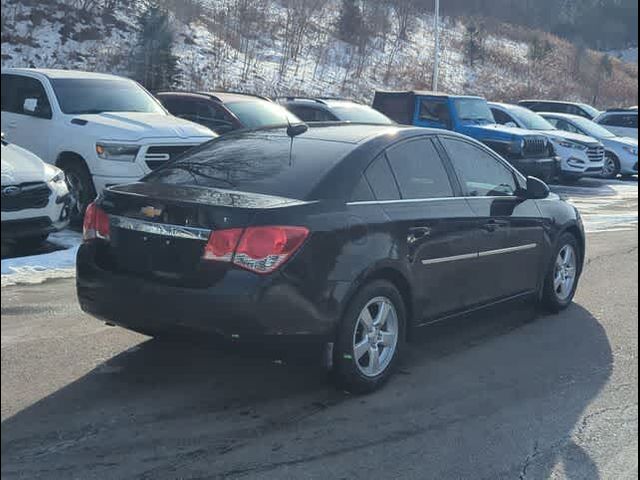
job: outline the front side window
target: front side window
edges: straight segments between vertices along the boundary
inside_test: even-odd
[[[50,119],[52,115],[50,103],[43,86],[41,82],[34,78],[15,75],[2,75],[2,111],[43,118]]]
[[[453,190],[448,176],[439,154],[431,140],[423,138],[407,141],[387,149],[387,157],[394,174],[403,199],[416,199],[445,198],[453,196]]]
[[[420,101],[419,116],[419,120],[429,122],[436,123],[446,127],[450,126],[451,120],[449,109],[446,100],[440,99],[423,99]]]
[[[501,110],[492,108],[492,112],[497,123],[502,125],[506,125],[511,123],[515,124],[516,123],[514,119],[512,118],[506,113]]]
[[[498,160],[482,148],[465,141],[443,137],[443,143],[465,192],[465,196],[478,197],[509,196],[517,195],[518,187],[513,172]]]
[[[166,114],[162,107],[150,94],[134,81],[123,79],[58,78],[50,80],[61,109],[66,114],[72,115],[87,114],[97,114],[107,112],[133,112]]]

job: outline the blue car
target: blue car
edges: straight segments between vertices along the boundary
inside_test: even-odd
[[[559,162],[552,144],[547,137],[536,132],[500,125],[496,121],[486,99],[475,96],[459,96],[417,91],[405,92],[376,92],[373,107],[399,123],[423,127],[451,130],[465,135],[484,143],[502,156],[523,174],[535,176],[549,181],[558,174]]]

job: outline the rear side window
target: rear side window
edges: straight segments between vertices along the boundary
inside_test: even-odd
[[[396,200],[400,199],[400,194],[394,177],[385,155],[381,155],[366,169],[365,176],[377,200],[383,201],[390,200]]]
[[[513,172],[482,148],[464,141],[443,137],[442,141],[447,151],[459,179],[465,190],[465,195],[475,197],[512,196],[516,194],[518,187]]]
[[[638,128],[638,116],[636,115],[618,114],[606,116],[601,122],[600,121],[601,125],[607,126],[629,128]]]
[[[225,135],[192,150],[180,158],[153,172],[143,179],[147,182],[180,185],[190,185],[241,191],[304,200],[314,200],[310,195],[319,182],[355,147],[351,144],[325,141],[308,138],[296,138],[293,142],[281,129],[261,132],[245,132]]]
[[[15,100],[17,96],[15,85],[16,75],[2,74],[1,77],[1,83],[0,87],[1,91],[1,110],[7,112],[17,113]]]
[[[439,154],[430,139],[422,138],[404,142],[387,150],[387,157],[398,184],[403,199],[421,199],[450,197],[454,195],[450,181]]]

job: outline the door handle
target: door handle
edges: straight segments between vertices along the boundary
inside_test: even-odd
[[[416,227],[409,229],[407,240],[408,244],[412,244],[422,239],[429,237],[431,234],[431,228],[427,227]]]
[[[15,128],[17,127],[17,123],[15,122],[9,122],[7,125],[8,128]]]
[[[491,233],[495,232],[500,228],[507,227],[509,224],[509,222],[492,219],[492,220],[487,221],[481,228],[485,231]]]

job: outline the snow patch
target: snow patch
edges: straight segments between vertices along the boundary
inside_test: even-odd
[[[67,230],[53,234],[49,237],[49,241],[63,249],[49,253],[16,258],[2,259],[1,264],[1,286],[24,284],[38,284],[50,279],[75,277],[75,262],[77,251],[81,242],[81,235],[76,232]]]

